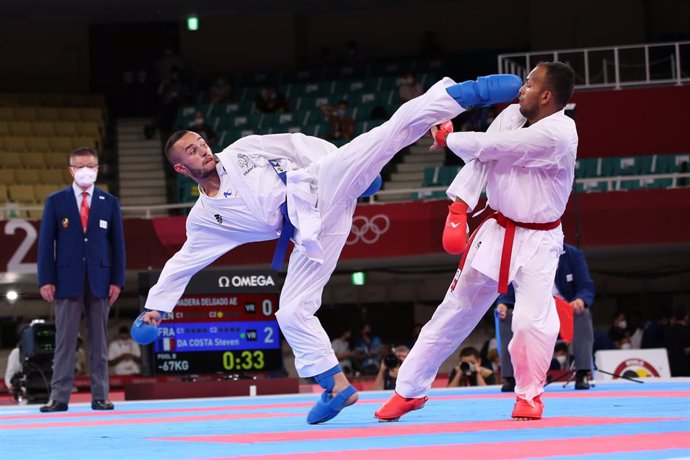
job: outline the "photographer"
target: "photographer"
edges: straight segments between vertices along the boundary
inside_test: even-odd
[[[400,345],[393,348],[391,353],[385,356],[382,361],[377,375],[373,384],[373,390],[394,390],[399,368],[402,363],[409,353],[409,348],[404,345]]]
[[[462,349],[460,353],[460,362],[452,371],[449,377],[448,387],[469,386],[483,386],[495,384],[495,377],[492,370],[482,367],[479,351],[475,348],[470,346]]]

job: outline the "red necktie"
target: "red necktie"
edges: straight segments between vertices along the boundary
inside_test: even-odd
[[[80,209],[80,214],[82,225],[84,232],[86,232],[88,220],[89,212],[89,206],[87,201],[88,193],[86,192],[82,192],[82,199]]]

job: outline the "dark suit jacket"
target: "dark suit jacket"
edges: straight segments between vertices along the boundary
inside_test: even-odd
[[[587,307],[592,305],[595,294],[595,290],[594,283],[591,277],[582,251],[575,247],[564,243],[564,253],[560,256],[558,266],[555,277],[555,284],[562,297],[569,302],[577,298],[583,299]],[[511,283],[508,293],[500,296],[497,300],[497,304],[503,303],[510,307],[514,306],[515,300],[515,293]]]
[[[109,285],[124,286],[125,272],[125,250],[122,217],[119,203],[116,197],[94,187],[86,233],[82,228],[79,210],[73,189],[71,185],[65,189],[51,194],[46,200],[40,230],[38,249],[38,285],[54,284],[56,288],[55,298],[65,298],[76,297],[82,294],[87,273],[91,291],[96,297],[105,298],[109,296]]]

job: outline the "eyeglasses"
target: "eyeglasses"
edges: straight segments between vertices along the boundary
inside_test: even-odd
[[[70,165],[71,168],[76,169],[88,168],[93,169],[97,168],[100,165],[96,164],[88,164],[86,165]]]

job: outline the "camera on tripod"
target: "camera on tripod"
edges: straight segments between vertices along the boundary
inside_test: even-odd
[[[22,370],[17,379],[17,400],[40,403],[48,401],[50,392],[50,382],[53,372],[52,367],[55,348],[55,324],[47,324],[44,320],[34,320],[21,331],[20,352],[20,358],[22,366]]]

